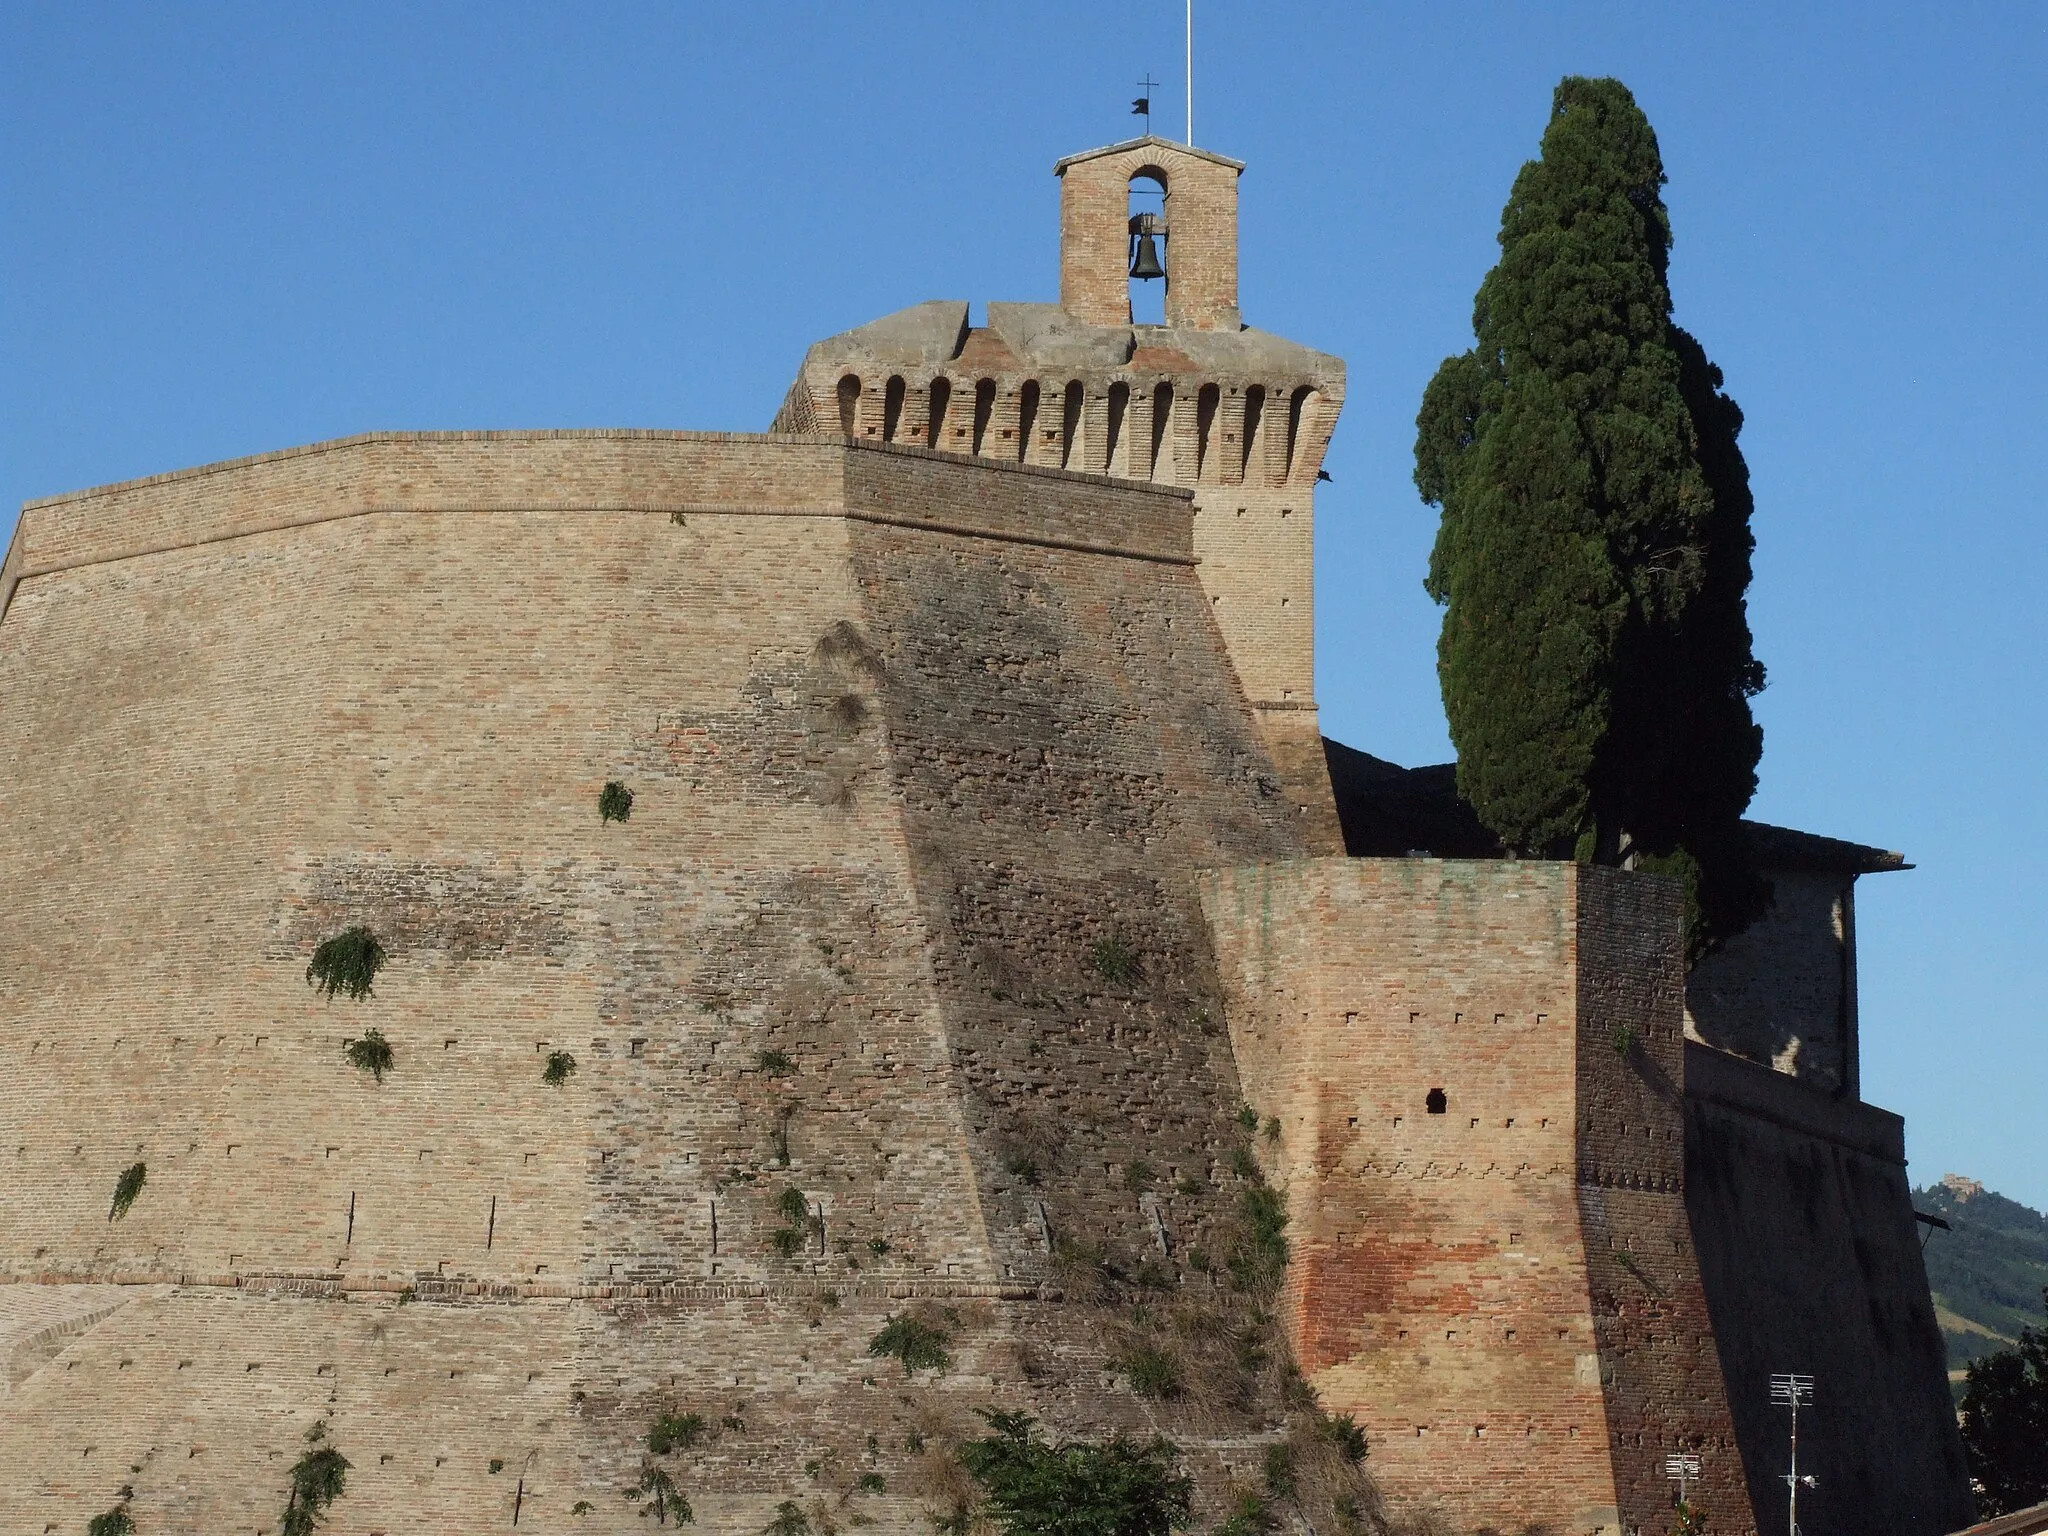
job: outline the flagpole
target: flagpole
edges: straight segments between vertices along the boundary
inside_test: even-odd
[[[1193,0],[1186,0],[1186,118],[1187,126],[1186,141],[1191,148],[1193,144],[1192,109],[1193,54],[1192,48]]]

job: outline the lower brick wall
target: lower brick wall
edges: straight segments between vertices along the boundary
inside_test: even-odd
[[[1662,1458],[1675,1449],[1697,1450],[1708,1465],[1701,1501],[1722,1532],[1751,1526],[1683,1208],[1682,983],[1676,892],[1659,881],[1561,864],[1416,860],[1307,860],[1213,875],[1203,890],[1222,966],[1233,1043],[1250,1103],[1278,1134],[1261,1140],[1271,1179],[1288,1189],[1293,1251],[1286,1306],[1300,1361],[1328,1410],[1354,1413],[1368,1431],[1376,1474],[1397,1504],[1436,1510],[1460,1526],[1546,1524],[1559,1531],[1654,1529],[1671,1514]]]

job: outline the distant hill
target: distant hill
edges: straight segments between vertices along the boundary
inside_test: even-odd
[[[1951,1232],[1931,1231],[1923,1252],[1927,1274],[1947,1348],[1951,1379],[1960,1394],[1963,1369],[1976,1358],[2011,1346],[2022,1328],[2044,1326],[2043,1289],[2048,1286],[2048,1216],[1985,1189],[1976,1181],[1952,1174],[1936,1185],[1913,1192],[1916,1209],[1951,1222]]]

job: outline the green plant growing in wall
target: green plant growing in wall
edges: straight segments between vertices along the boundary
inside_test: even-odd
[[[1185,1385],[1179,1360],[1171,1351],[1152,1345],[1138,1345],[1119,1361],[1133,1390],[1142,1397],[1157,1400],[1173,1400],[1183,1395]]]
[[[1124,1171],[1124,1181],[1126,1189],[1135,1192],[1142,1191],[1149,1187],[1155,1177],[1155,1171],[1149,1163],[1143,1160],[1132,1160],[1126,1164]]]
[[[857,1490],[863,1493],[880,1494],[886,1490],[886,1480],[880,1473],[868,1472],[861,1476],[856,1484]]]
[[[944,1373],[950,1366],[949,1335],[943,1328],[907,1314],[901,1314],[890,1318],[869,1342],[868,1353],[878,1358],[893,1357],[901,1361],[906,1377],[923,1368]]]
[[[1610,1043],[1616,1055],[1625,1059],[1631,1055],[1635,1048],[1638,1040],[1636,1032],[1632,1027],[1625,1025],[1615,1025],[1610,1037]]]
[[[1364,1430],[1351,1414],[1331,1415],[1318,1411],[1314,1423],[1317,1436],[1335,1447],[1344,1460],[1354,1466],[1364,1463],[1368,1454],[1368,1441]]]
[[[1241,1104],[1237,1113],[1237,1119],[1240,1126],[1247,1132],[1252,1132],[1256,1130],[1259,1124],[1259,1117],[1255,1108],[1247,1102]]]
[[[697,1446],[704,1438],[707,1424],[700,1414],[691,1412],[682,1414],[666,1413],[658,1416],[648,1436],[648,1449],[654,1455],[665,1456],[677,1449],[689,1450]]]
[[[577,1071],[577,1063],[575,1057],[567,1051],[553,1051],[548,1054],[541,1080],[547,1085],[559,1088]]]
[[[1135,979],[1139,971],[1138,955],[1119,937],[1111,937],[1096,941],[1091,954],[1093,967],[1102,978],[1114,984],[1123,984]]]
[[[811,1536],[812,1524],[794,1501],[783,1501],[777,1507],[775,1515],[764,1528],[764,1536]]]
[[[361,1037],[344,1042],[343,1052],[350,1064],[358,1070],[371,1073],[376,1082],[380,1084],[385,1073],[393,1068],[395,1058],[391,1046],[379,1030],[370,1027]]]
[[[91,1518],[87,1526],[87,1536],[133,1536],[135,1525],[124,1501],[108,1511]]]
[[[578,1499],[571,1507],[570,1513],[574,1516],[579,1516],[594,1512],[595,1506],[588,1500]]]
[[[794,1075],[797,1069],[789,1053],[779,1049],[769,1049],[756,1052],[756,1068],[772,1079]]]
[[[308,1449],[291,1470],[290,1492],[280,1528],[281,1536],[311,1536],[326,1510],[345,1491],[346,1475],[353,1465],[335,1448],[328,1443],[325,1420],[313,1425],[306,1435]]]
[[[307,983],[331,998],[344,991],[353,1001],[371,996],[374,980],[388,959],[386,950],[368,927],[356,925],[323,941],[316,948],[306,971]]]
[[[1232,1280],[1241,1290],[1265,1294],[1280,1283],[1290,1253],[1285,1233],[1288,1218],[1283,1198],[1270,1187],[1258,1182],[1243,1190],[1239,1204],[1240,1234],[1227,1259]]]
[[[1055,1447],[1036,1436],[1029,1414],[978,1410],[994,1433],[959,1446],[957,1461],[982,1489],[982,1514],[1010,1536],[1065,1536],[1069,1532],[1106,1536],[1164,1536],[1188,1526],[1194,1489],[1191,1479],[1179,1469],[1179,1448],[1161,1437],[1139,1443],[1119,1434],[1100,1444],[1074,1440]],[[975,1525],[973,1509],[959,1508],[944,1527],[963,1532]]]
[[[146,1163],[137,1162],[126,1169],[118,1176],[108,1218],[110,1222],[124,1217],[132,1207],[146,1184]]]
[[[668,1472],[650,1461],[643,1461],[638,1481],[624,1492],[628,1500],[652,1499],[657,1522],[664,1525],[672,1514],[679,1524],[693,1523],[695,1512]]]
[[[598,803],[602,825],[615,821],[623,823],[629,819],[634,801],[634,793],[619,781],[608,781],[601,790]]]

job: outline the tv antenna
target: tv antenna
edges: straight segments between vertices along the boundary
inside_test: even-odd
[[[1668,1480],[1678,1481],[1679,1487],[1679,1502],[1682,1506],[1688,1503],[1689,1482],[1701,1477],[1701,1460],[1697,1454],[1682,1453],[1667,1456],[1665,1463],[1665,1474]]]
[[[1802,1403],[1811,1405],[1814,1400],[1814,1379],[1811,1375],[1791,1374],[1773,1374],[1770,1379],[1771,1402],[1786,1405],[1791,1408],[1790,1469],[1785,1477],[1789,1496],[1788,1525],[1789,1536],[1798,1536],[1797,1512],[1797,1497],[1800,1487],[1817,1488],[1817,1479],[1810,1475],[1800,1476],[1797,1464],[1797,1433],[1798,1411]]]

